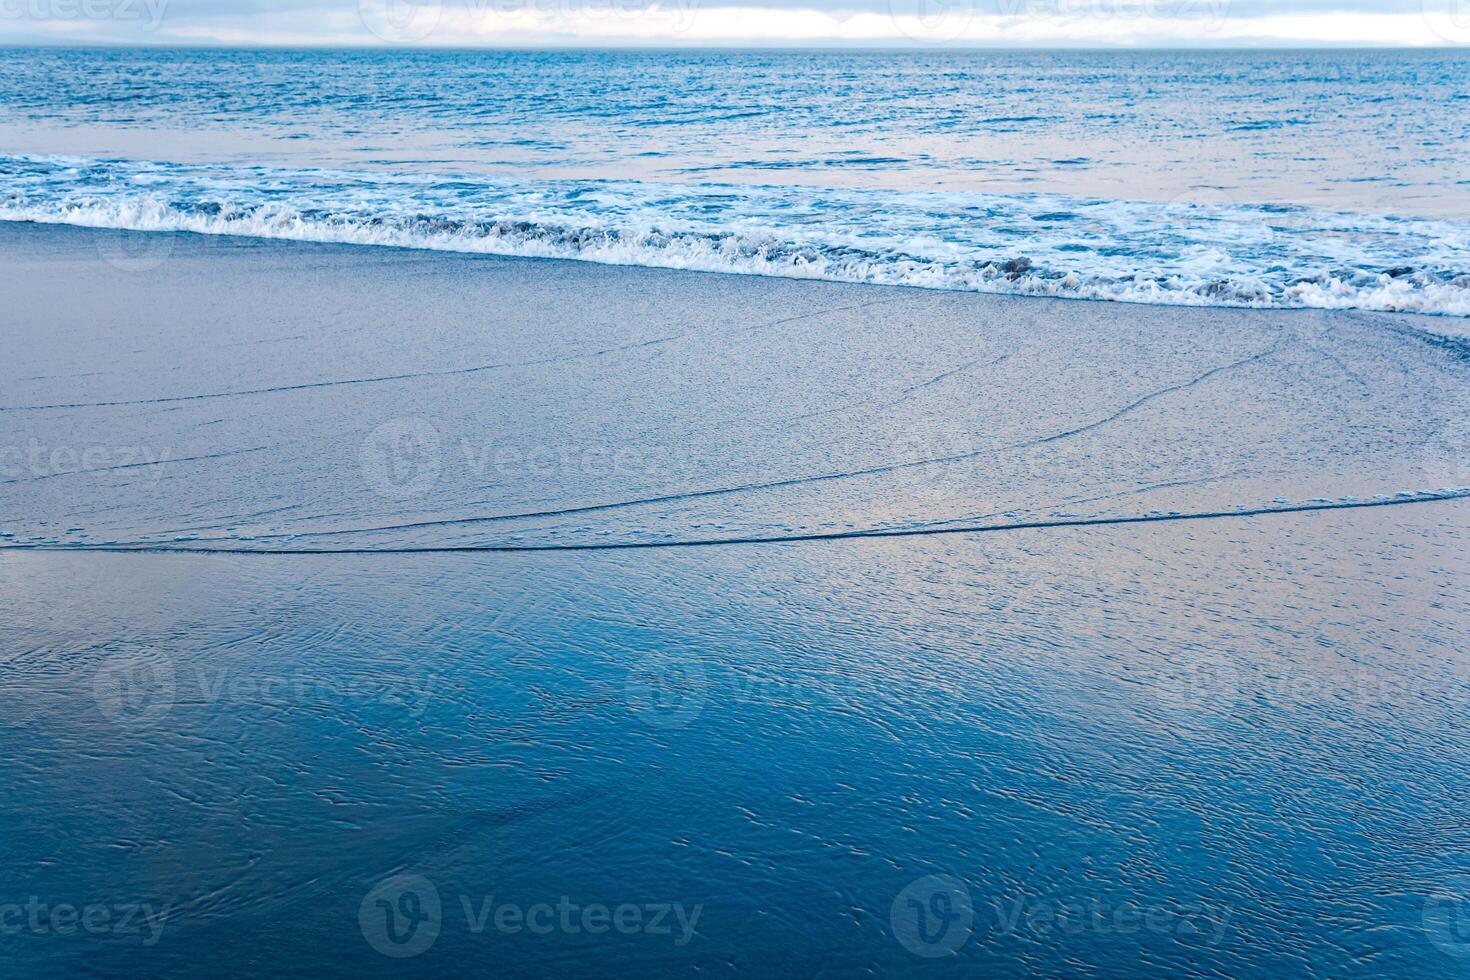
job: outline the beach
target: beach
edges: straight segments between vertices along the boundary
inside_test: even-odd
[[[45,930],[0,931],[5,957],[32,975],[193,975],[209,961],[235,972],[362,976],[401,952],[371,913],[378,903],[433,926],[394,970],[424,977],[467,967],[502,976],[1082,975],[1086,976],[1436,976],[1465,946],[1437,902],[1460,887],[1464,866],[1467,522],[1470,355],[1462,319],[1353,311],[1163,306],[1012,296],[380,247],[0,222],[7,357],[0,361],[0,626],[6,656],[0,778],[9,787],[0,853]],[[50,941],[88,928],[55,907],[98,908],[87,944]]]

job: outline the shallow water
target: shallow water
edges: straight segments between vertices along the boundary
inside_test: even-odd
[[[0,807],[0,954],[16,976],[298,975],[741,976],[1417,977],[1450,975],[1466,963],[1467,778],[1467,348],[1434,318],[1121,306],[380,249],[5,224],[0,499]],[[629,546],[638,550],[409,554],[404,549]],[[98,547],[261,552],[116,554]],[[878,532],[914,536],[812,541],[812,535]],[[1101,516],[1133,523],[1055,526]],[[365,554],[286,554],[327,546]]]
[[[1318,313],[1203,310],[1037,300],[366,248],[0,225],[0,243],[17,264],[3,325],[13,339],[0,414],[9,427],[0,533],[29,545],[279,549],[632,545],[891,531],[1368,503],[1468,492],[1466,340],[1436,330],[1446,320]]]
[[[60,935],[41,929],[0,936],[15,975],[192,976],[206,962],[222,975],[425,976],[478,968],[500,976],[1083,975],[1093,976],[1412,977],[1452,975],[1467,949],[1451,928],[1465,869],[1467,760],[1463,513],[1446,502],[1402,509],[1183,527],[1019,532],[1016,536],[606,555],[329,557],[0,554],[7,659],[0,744],[8,818],[0,858],[11,872],[7,901],[156,910],[160,928]],[[584,910],[637,906],[620,932]],[[916,921],[913,898],[929,909],[971,913]]]

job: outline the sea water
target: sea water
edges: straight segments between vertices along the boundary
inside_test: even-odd
[[[1470,57],[1462,52],[845,52],[291,52],[10,50],[0,57],[0,219],[392,245],[843,281],[1187,305],[1332,308],[1470,315]]]
[[[0,972],[16,977],[377,976],[609,977],[1453,977],[1470,956],[1467,524],[1470,394],[1463,319],[1280,306],[1464,311],[1466,60],[1450,54],[557,54],[57,51],[0,52],[1,208],[0,228]],[[1273,309],[1190,309],[970,294],[974,289]],[[464,253],[491,252],[770,274],[764,279]]]

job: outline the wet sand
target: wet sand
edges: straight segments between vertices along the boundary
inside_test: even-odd
[[[1452,321],[1311,312],[1193,310],[1010,298],[406,251],[1,225],[4,473],[0,473],[1,777],[9,790],[0,903],[167,909],[159,930],[0,931],[5,957],[33,973],[190,975],[205,961],[226,975],[289,969],[323,976],[432,975],[467,966],[506,976],[1075,975],[1110,976],[1429,976],[1453,969],[1466,948],[1442,912],[1462,883],[1470,657],[1466,650],[1468,356]],[[397,946],[380,909],[410,894],[438,931]],[[621,930],[583,912],[626,906]]]

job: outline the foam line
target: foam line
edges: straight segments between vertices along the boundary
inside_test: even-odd
[[[580,260],[612,264],[980,292],[1205,307],[1348,309],[1470,316],[1470,222],[1406,218],[1265,204],[1134,201],[1050,194],[1012,194],[631,181],[517,180],[482,174],[318,170],[0,154],[0,219],[159,232],[180,232]]]

